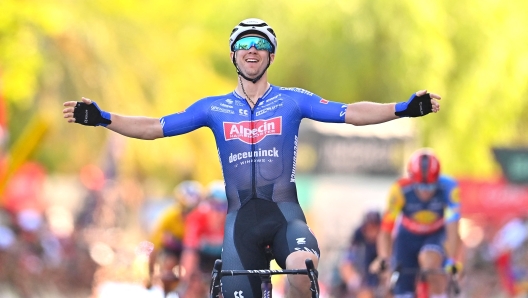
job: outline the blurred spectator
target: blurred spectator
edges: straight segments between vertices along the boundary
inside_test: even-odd
[[[62,251],[58,240],[48,229],[44,216],[38,211],[30,209],[18,211],[14,217],[17,234],[16,242],[14,244],[14,249],[10,251],[9,256],[10,283],[14,286],[15,290],[20,297],[33,297],[42,293],[45,289],[46,281],[51,278],[61,263]]]
[[[379,278],[376,274],[370,273],[368,269],[371,262],[375,260],[377,256],[376,241],[380,230],[381,216],[378,211],[369,211],[364,216],[362,223],[354,231],[351,238],[349,246],[339,264],[339,273],[341,280],[340,290],[336,293],[336,297],[359,297],[363,298],[372,297],[376,297],[380,283]]]
[[[491,255],[495,262],[499,278],[505,291],[512,297],[517,295],[528,294],[528,218],[515,218],[506,223],[497,233],[494,237],[490,247]]]
[[[14,249],[14,245],[16,241],[16,236],[11,223],[12,223],[10,214],[6,211],[0,208],[0,288],[6,285],[2,285],[3,282],[8,281],[9,271],[10,270],[9,263],[9,253]]]
[[[88,294],[91,290],[93,274],[93,270],[81,255],[78,249],[78,240],[65,235],[59,236],[50,228],[48,218],[40,211],[32,209],[24,209],[12,214],[0,209],[0,297],[40,297],[54,293],[60,297],[69,297]],[[85,284],[83,279],[78,277],[82,275],[88,275],[89,282]]]

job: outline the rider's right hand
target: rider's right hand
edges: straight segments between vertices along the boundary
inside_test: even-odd
[[[68,118],[68,122],[73,122],[89,126],[106,126],[112,123],[110,113],[105,111],[101,110],[95,102],[89,99],[83,97],[81,102],[72,101],[64,103],[67,108],[63,110],[64,118]]]

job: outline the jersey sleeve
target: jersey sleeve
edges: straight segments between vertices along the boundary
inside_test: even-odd
[[[392,185],[392,186],[389,192],[387,203],[387,209],[383,216],[381,228],[384,231],[388,233],[392,233],[395,223],[402,210],[405,203],[405,199],[400,184],[396,183]]]
[[[452,179],[449,183],[447,193],[447,204],[445,209],[444,218],[446,223],[454,222],[459,220],[461,216],[460,213],[460,197],[458,184]]]
[[[329,101],[315,94],[300,88],[286,88],[292,91],[298,93],[297,100],[297,104],[299,107],[303,118],[307,118],[321,122],[338,123],[344,123],[346,110],[348,105],[343,103]]]
[[[193,103],[190,107],[183,111],[165,116],[159,119],[162,126],[164,137],[174,136],[183,134],[187,133],[204,126],[208,125],[209,106],[209,101],[203,99]]]

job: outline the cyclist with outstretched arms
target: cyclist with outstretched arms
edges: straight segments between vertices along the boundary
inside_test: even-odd
[[[391,187],[388,198],[387,209],[383,217],[381,230],[377,242],[378,256],[371,266],[371,271],[379,271],[381,263],[389,264],[394,268],[401,271],[393,290],[394,298],[414,297],[417,276],[420,270],[424,272],[436,272],[427,276],[430,298],[447,298],[445,274],[440,274],[444,266],[448,273],[455,273],[460,270],[460,264],[456,262],[460,240],[458,232],[458,222],[460,218],[460,209],[458,185],[455,179],[441,173],[439,160],[431,149],[421,148],[412,154],[407,164],[407,171],[408,175],[397,180]]]
[[[317,121],[366,125],[380,123],[403,117],[416,117],[439,111],[438,95],[421,90],[412,95],[409,100],[397,103],[382,104],[364,101],[350,104],[329,101],[301,88],[286,88],[270,84],[267,79],[267,69],[274,61],[277,48],[277,38],[272,28],[260,19],[247,19],[238,24],[232,31],[229,41],[232,61],[238,74],[238,83],[234,91],[224,95],[207,97],[196,102],[183,111],[158,118],[121,115],[100,110],[93,100],[85,98],[80,102],[71,101],[65,103],[64,116],[68,122],[89,125],[100,125],[128,137],[150,140],[184,134],[205,126],[210,128],[214,134],[226,186],[228,206],[222,257],[223,269],[267,269],[269,265],[265,247],[270,246],[277,263],[284,269],[305,269],[305,260],[310,257],[317,266],[319,250],[316,238],[309,229],[298,201],[295,180],[295,166],[297,151],[299,124],[304,117]],[[222,292],[224,297],[260,297],[260,281],[258,277],[239,276],[222,278]],[[307,276],[288,276],[289,286],[288,297],[305,297],[310,291],[310,282]]]

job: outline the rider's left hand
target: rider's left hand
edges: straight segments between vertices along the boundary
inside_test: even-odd
[[[369,272],[373,274],[379,274],[386,270],[387,269],[389,264],[387,259],[379,257],[377,257],[374,261],[373,260],[369,266]]]
[[[429,93],[425,90],[420,90],[414,94],[406,101],[397,103],[395,106],[395,115],[401,117],[418,117],[426,115],[432,112],[435,113],[439,111],[440,106],[438,100],[442,98],[437,94]]]

